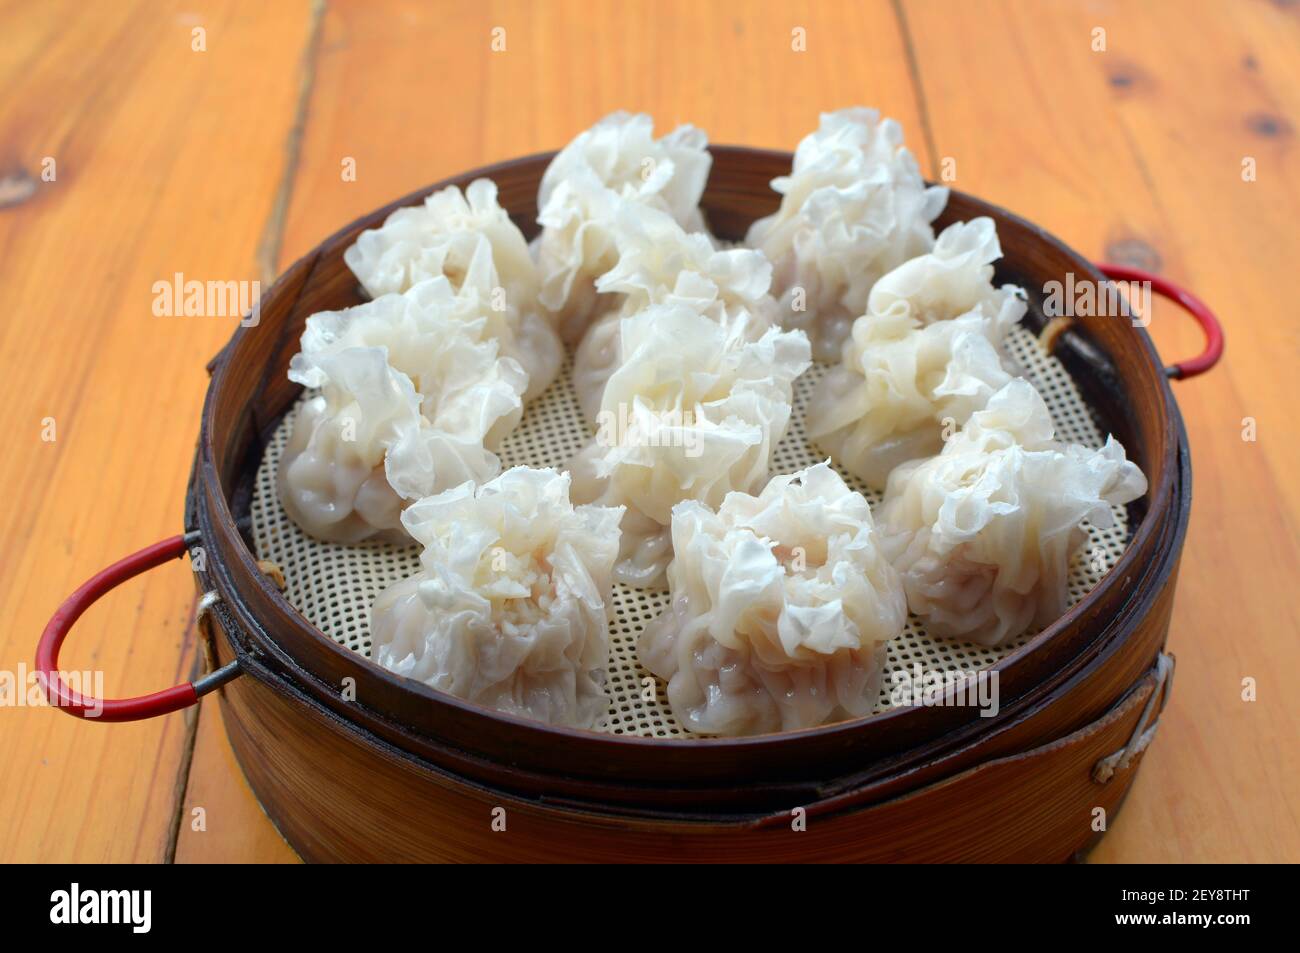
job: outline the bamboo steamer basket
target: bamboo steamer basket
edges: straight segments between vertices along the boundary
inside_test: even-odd
[[[118,581],[164,559],[203,548],[195,573],[209,672],[202,679],[145,698],[106,703],[101,720],[124,720],[172,711],[215,692],[235,754],[266,813],[301,856],[312,861],[1062,861],[1078,856],[1100,837],[1098,816],[1113,817],[1128,790],[1171,686],[1172,659],[1163,652],[1192,494],[1187,438],[1167,378],[1199,373],[1216,361],[1223,344],[1212,317],[1194,298],[1157,280],[1156,289],[1176,295],[1205,323],[1211,346],[1201,358],[1165,369],[1142,326],[1103,314],[1047,322],[1041,292],[1049,280],[1105,280],[1097,268],[1044,231],[999,208],[955,191],[937,226],[986,214],[995,220],[1004,252],[995,281],[1021,284],[1031,295],[1025,327],[1039,333],[1101,433],[1113,432],[1150,480],[1148,493],[1125,509],[1126,530],[1108,570],[1059,620],[994,660],[1000,707],[994,718],[961,706],[895,707],[864,718],[810,729],[735,739],[685,737],[670,731],[597,732],[553,727],[484,709],[377,667],[343,639],[329,637],[289,600],[258,562],[266,503],[258,475],[301,391],[285,374],[308,315],[357,304],[363,296],[341,256],[360,232],[435,190],[486,176],[498,184],[501,203],[529,237],[535,232],[537,185],[553,153],[504,162],[437,183],[351,223],[297,262],[263,296],[258,324],[240,329],[213,362],[185,515],[185,532],[101,573],[68,601],[47,630],[37,661],[57,698],[57,646],[84,607]],[[702,205],[716,235],[734,240],[779,201],[768,182],[791,168],[789,153],[713,146],[714,165]],[[82,715],[75,698],[63,698],[64,709]]]

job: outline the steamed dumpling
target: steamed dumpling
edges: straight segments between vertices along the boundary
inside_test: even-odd
[[[994,221],[987,217],[979,217],[966,222],[953,223],[940,234],[932,251],[906,261],[879,279],[874,285],[868,298],[867,313],[873,315],[905,313],[926,325],[972,313],[988,318],[988,338],[999,346],[1010,330],[1018,324],[1027,311],[1027,296],[1022,288],[1008,284],[995,289],[992,281],[994,273],[993,262],[1003,257]]]
[[[623,296],[621,307],[598,318],[587,330],[575,355],[573,377],[579,404],[589,422],[594,423],[607,380],[621,362],[619,321],[654,304],[684,305],[719,322],[745,309],[753,318],[746,324],[754,337],[760,335],[775,322],[776,303],[769,293],[772,266],[761,252],[747,249],[716,250],[706,235],[686,232],[670,215],[627,202],[616,217],[619,257],[616,265],[597,280],[596,289],[603,294]]]
[[[706,230],[698,205],[712,164],[704,132],[685,124],[655,141],[651,116],[616,112],[600,120],[590,129],[580,134],[555,157],[543,176],[538,195],[539,223],[543,229],[534,246],[541,274],[541,304],[553,314],[563,340],[578,342],[591,319],[607,305],[599,301],[595,281],[618,262],[617,219],[620,208],[628,202],[664,212],[689,232]]]
[[[406,540],[399,517],[403,503],[470,480],[478,482],[495,476],[501,465],[491,449],[518,423],[528,376],[516,360],[499,356],[497,341],[486,334],[486,318],[467,320],[434,303],[455,297],[443,278],[419,285],[404,295],[388,295],[340,312],[322,312],[310,317],[289,371],[290,379],[319,391],[300,405],[278,474],[279,494],[289,516],[307,533],[323,540],[352,543],[373,537],[400,543]]]
[[[344,253],[344,260],[372,298],[391,293],[403,293],[433,278],[444,277],[458,296],[473,301],[475,314],[489,318],[489,333],[498,339],[503,354],[515,358],[530,375],[525,399],[529,401],[546,389],[557,375],[563,359],[563,346],[538,306],[539,278],[523,235],[498,202],[495,182],[478,178],[462,192],[454,185],[428,196],[423,205],[401,208],[392,213],[381,227],[364,231]]]
[[[660,585],[672,550],[669,527],[673,505],[690,498],[717,507],[731,490],[751,491],[767,480],[771,454],[790,422],[793,380],[810,364],[806,336],[771,328],[756,337],[748,326],[755,318],[743,311],[721,323],[682,305],[655,305],[622,320],[619,326],[623,363],[609,379],[602,400],[596,439],[571,462],[575,500],[627,506],[616,578],[625,584],[649,587]]]
[[[773,179],[772,188],[783,195],[779,211],[752,224],[745,243],[764,252],[774,263],[774,292],[779,298],[786,327],[805,329],[810,336],[815,360],[835,361],[853,320],[867,311],[867,298],[876,281],[903,262],[929,251],[935,242],[931,225],[947,203],[948,189],[926,186],[912,154],[904,147],[901,126],[892,119],[881,120],[876,109],[854,108],[821,114],[819,128],[798,144],[791,174]]]
[[[974,314],[921,327],[910,315],[866,316],[855,323],[844,364],[831,369],[818,383],[806,411],[805,429],[813,444],[871,487],[882,490],[893,469],[904,462],[938,453],[947,437],[1011,378],[987,337],[989,320]]]
[[[468,483],[414,503],[402,515],[402,523],[424,547],[421,572],[381,592],[371,613],[372,658],[383,667],[469,701],[515,715],[558,725],[595,728],[606,716],[610,700],[605,686],[612,568],[617,553],[621,508],[571,505],[568,475],[517,466],[478,488]]]
[[[399,520],[403,501],[388,480],[385,467],[390,449],[401,458],[412,457],[425,426],[418,409],[420,400],[408,378],[392,371],[381,353],[360,350],[327,362],[337,383],[302,403],[297,410],[289,440],[277,474],[277,489],[286,513],[300,528],[317,539],[351,544],[372,538],[400,544],[408,540]]]
[[[497,185],[489,179],[476,179],[462,192],[456,185],[428,195],[422,205],[403,207],[391,213],[380,228],[365,230],[344,253],[345,262],[371,296],[403,292],[423,280],[445,275],[458,291],[477,251],[480,237],[488,241],[493,262],[509,303],[520,309],[537,298],[538,278],[523,235],[498,201]]]
[[[1002,355],[1002,341],[1027,310],[1022,289],[1009,285],[994,289],[992,263],[1001,253],[992,219],[981,218],[951,226],[942,233],[933,251],[908,261],[880,279],[871,292],[867,313],[855,321],[841,361],[819,383],[807,410],[806,431],[816,446],[875,489],[883,489],[891,469],[907,460],[938,454],[943,440],[1011,379]]]
[[[1048,409],[1036,389],[1019,378],[1001,388],[933,458],[906,463],[892,473],[877,520],[883,548],[901,577],[911,611],[923,619],[930,634],[996,646],[1058,618],[1067,608],[1069,563],[1088,536],[1080,524],[1086,519],[1100,528],[1113,525],[1112,505],[1123,505],[1145,494],[1148,481],[1112,436],[1099,450],[1056,442]]]
[[[792,475],[774,477],[758,496],[729,492],[716,512],[700,502],[686,501],[674,507],[672,521],[674,559],[668,570],[672,606],[642,632],[638,645],[640,660],[649,671],[668,681],[667,693],[674,715],[687,730],[737,736],[803,728],[870,713],[878,698],[886,642],[902,633],[908,611],[898,577],[880,551],[868,502],[824,463]]]

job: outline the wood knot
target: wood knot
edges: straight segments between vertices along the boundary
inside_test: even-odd
[[[1112,62],[1107,74],[1107,83],[1113,89],[1124,94],[1128,94],[1149,85],[1147,77],[1135,64],[1126,61]]]
[[[1246,118],[1247,127],[1254,133],[1265,138],[1280,138],[1291,134],[1291,125],[1282,117],[1266,113],[1255,113]]]
[[[1151,272],[1159,272],[1162,268],[1162,258],[1158,251],[1146,241],[1135,237],[1123,237],[1108,242],[1105,251],[1105,258],[1108,262],[1136,268]]]
[[[35,195],[37,188],[37,180],[23,168],[0,177],[0,209],[18,205],[29,200]]]

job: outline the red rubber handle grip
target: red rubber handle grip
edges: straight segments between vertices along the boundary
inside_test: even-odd
[[[100,571],[74,592],[57,610],[43,632],[36,653],[37,677],[51,704],[72,715],[107,722],[133,721],[169,713],[196,704],[200,694],[193,683],[189,682],[150,694],[128,699],[98,699],[75,692],[68,687],[59,674],[58,659],[60,647],[74,624],[90,605],[121,583],[145,571],[184,554],[187,546],[185,537],[178,535],[143,549]]]
[[[1099,264],[1098,268],[1110,279],[1118,281],[1148,282],[1161,295],[1177,302],[1192,315],[1204,331],[1206,342],[1204,351],[1195,358],[1174,364],[1166,368],[1166,375],[1174,379],[1184,379],[1204,373],[1213,367],[1221,358],[1224,350],[1224,334],[1221,324],[1207,305],[1193,294],[1163,277],[1140,269],[1114,264]]]

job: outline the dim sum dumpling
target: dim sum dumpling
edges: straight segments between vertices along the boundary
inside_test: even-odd
[[[645,587],[659,586],[670,554],[671,507],[691,498],[716,507],[730,490],[752,491],[767,479],[771,453],[790,423],[793,381],[810,363],[805,335],[773,328],[755,337],[748,325],[754,318],[743,310],[720,323],[684,305],[654,305],[621,321],[620,328],[623,363],[610,378],[603,394],[596,438],[571,463],[575,500],[627,506],[616,578],[623,583]]]
[[[390,214],[381,227],[364,231],[344,253],[345,262],[372,297],[403,292],[425,279],[446,276],[458,290],[483,237],[490,243],[490,257],[499,276],[509,304],[521,309],[537,298],[538,277],[524,237],[498,201],[497,185],[488,179],[476,179],[463,192],[456,185],[428,195],[422,205],[403,207]]]
[[[869,295],[867,313],[877,315],[905,312],[924,326],[975,312],[988,319],[987,328],[991,343],[1000,346],[1008,332],[1017,325],[1028,309],[1023,288],[1009,284],[996,289],[993,285],[993,264],[1002,254],[994,222],[989,217],[980,217],[967,222],[957,222],[946,228],[939,236],[932,251],[904,262],[876,282]]]
[[[817,384],[805,416],[805,429],[812,443],[873,488],[883,489],[892,469],[905,461],[938,453],[945,438],[985,404],[996,391],[1012,379],[990,339],[990,319],[976,313],[923,326],[906,311],[869,314],[855,321],[851,340],[845,344],[845,363],[832,368]]]
[[[488,241],[481,237],[457,291],[445,278],[417,283],[406,294],[417,299],[425,306],[439,309],[464,322],[482,321],[484,335],[497,341],[502,355],[516,361],[527,372],[527,385],[523,397],[525,404],[540,395],[557,377],[563,361],[563,346],[546,318],[531,306],[522,312],[499,298],[499,286]]]
[[[775,322],[776,303],[769,293],[772,266],[761,252],[748,249],[716,250],[706,235],[687,232],[666,213],[626,203],[617,216],[618,263],[595,282],[600,293],[622,295],[622,306],[599,317],[587,330],[575,355],[573,380],[579,403],[588,421],[594,423],[607,379],[621,363],[619,321],[654,304],[684,305],[719,322],[743,309],[753,318],[745,324],[755,338]]]
[[[979,218],[967,223],[956,223],[943,231],[932,252],[907,261],[880,279],[871,290],[867,314],[854,321],[850,339],[845,342],[842,361],[820,381],[806,415],[806,431],[816,445],[873,488],[883,489],[890,471],[902,462],[939,453],[943,438],[983,406],[994,392],[1011,380],[1002,343],[1027,310],[1023,289],[1009,285],[994,289],[992,263],[1002,254],[992,219]]]
[[[468,483],[413,503],[402,515],[402,523],[423,546],[422,571],[380,593],[371,612],[372,659],[383,667],[469,701],[515,715],[558,725],[595,728],[608,713],[606,682],[612,567],[617,553],[621,508],[571,505],[568,475],[517,466],[477,488]]]
[[[674,715],[687,730],[735,736],[795,729],[868,714],[878,699],[886,642],[902,633],[908,611],[898,577],[880,551],[867,499],[850,489],[825,462],[796,474],[774,477],[758,496],[729,492],[716,512],[694,500],[678,504],[671,515],[674,558],[668,572],[672,605],[642,632],[637,646],[643,666],[668,682],[667,693]]]
[[[1085,519],[1102,528],[1113,524],[1112,506],[1126,504],[1147,492],[1147,481],[1137,465],[1127,460],[1123,447],[1110,436],[1100,450],[1055,441],[1049,411],[1036,389],[1020,378],[1001,388],[933,458],[905,463],[892,473],[878,517],[883,548],[901,577],[911,611],[923,619],[930,634],[996,646],[1058,618],[1067,608],[1069,563],[1088,535],[1080,525]]]
[[[594,281],[617,263],[616,220],[623,204],[631,203],[664,212],[689,231],[706,230],[698,205],[712,164],[704,132],[685,124],[657,140],[653,138],[653,119],[647,115],[617,112],[605,117],[573,140],[553,160],[543,176],[538,195],[539,223],[544,229],[533,245],[541,273],[541,303],[553,314],[563,341],[578,342],[591,319],[610,304],[599,300]]]
[[[821,114],[819,128],[798,144],[791,174],[773,179],[772,188],[783,196],[778,212],[752,223],[745,244],[760,249],[775,263],[774,286],[786,327],[805,329],[811,338],[814,359],[827,362],[835,361],[854,319],[866,312],[869,292],[877,280],[903,262],[929,251],[935,242],[931,224],[947,203],[948,189],[926,186],[912,154],[904,147],[901,126],[892,119],[881,120],[877,110],[854,108]]]
[[[289,378],[319,391],[300,405],[278,475],[280,497],[290,517],[309,534],[327,541],[356,542],[373,537],[401,543],[406,538],[398,518],[404,500],[412,500],[464,482],[486,480],[499,472],[499,461],[490,449],[519,422],[527,374],[514,359],[499,357],[497,341],[485,334],[485,319],[463,321],[424,303],[421,290],[436,296],[436,289],[417,289],[415,294],[387,295],[342,312],[322,312],[308,318],[300,352],[291,359]]]
[[[446,278],[452,292],[464,302],[454,309],[464,317],[468,301],[468,317],[487,317],[489,333],[498,340],[503,354],[517,360],[530,375],[525,401],[538,396],[556,378],[563,359],[563,346],[538,305],[539,277],[522,234],[498,202],[495,182],[478,178],[462,192],[454,185],[428,196],[423,205],[401,208],[392,213],[381,227],[364,231],[344,253],[345,261],[372,298],[422,287],[426,293],[433,288],[441,301],[447,297],[442,286],[428,284],[429,279]]]

